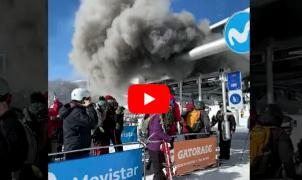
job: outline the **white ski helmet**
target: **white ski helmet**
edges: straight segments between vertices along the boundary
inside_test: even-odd
[[[90,97],[90,93],[87,89],[81,88],[77,88],[73,90],[71,94],[71,100],[81,101],[84,99],[82,98],[86,98]]]

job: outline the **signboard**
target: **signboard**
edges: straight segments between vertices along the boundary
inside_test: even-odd
[[[138,141],[137,130],[137,126],[124,126],[123,133],[122,131],[121,137],[122,143],[138,142],[136,141]]]
[[[250,15],[249,11],[243,11],[236,13],[230,18],[229,19],[225,26],[224,31],[224,38],[226,43],[230,49],[232,51],[236,53],[243,54],[249,53],[250,49]]]
[[[142,157],[142,149],[131,150],[122,152],[109,154],[98,156],[74,160],[70,160],[54,163],[48,164],[48,179],[51,180],[104,180],[123,179],[127,180],[142,179],[143,172]]]
[[[229,91],[241,89],[241,73],[242,72],[239,71],[235,72],[227,73],[227,80],[228,82],[227,81],[228,86],[227,86]]]
[[[236,90],[232,91],[229,91],[228,94],[228,98],[229,106],[232,107],[236,108],[244,106],[243,105],[242,90]]]
[[[216,163],[216,142],[217,144],[216,136],[212,136],[208,138],[195,139],[193,140],[178,141],[174,143],[174,155],[176,172],[175,173],[177,176],[192,172],[198,169],[200,169]]]

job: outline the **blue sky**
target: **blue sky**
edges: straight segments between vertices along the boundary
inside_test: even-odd
[[[73,66],[69,62],[68,55],[72,48],[71,44],[72,36],[74,29],[74,24],[75,14],[80,4],[80,0],[49,0],[48,21],[48,68],[49,80],[63,79],[64,80],[72,80],[83,79],[83,77],[79,76],[74,70]],[[174,12],[180,12],[184,10],[191,12],[195,16],[197,23],[203,19],[207,18],[206,19],[210,20],[210,25],[232,15],[233,13],[246,8],[249,7],[249,0],[172,0],[172,4],[171,9]]]

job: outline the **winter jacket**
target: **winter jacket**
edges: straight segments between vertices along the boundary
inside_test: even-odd
[[[0,152],[2,153],[6,153],[0,155],[1,159],[1,166],[3,166],[2,163],[6,163],[3,165],[5,165],[4,169],[1,169],[0,172],[9,170],[8,171],[10,172],[18,170],[23,166],[24,162],[27,157],[27,152],[28,146],[25,131],[21,123],[18,119],[17,113],[13,110],[9,110],[4,114],[0,117]],[[7,175],[3,174],[3,178]],[[1,178],[2,180],[2,174],[0,174]]]
[[[106,112],[105,117],[105,118],[103,122],[102,127],[103,127],[105,131],[111,131],[115,130],[116,126],[116,115],[115,110],[111,107],[110,106]]]
[[[59,113],[60,106],[60,102],[56,99],[53,104],[48,110],[48,117],[49,115],[48,122],[48,136],[49,138],[53,138],[55,135],[57,129],[63,127],[63,121],[59,118],[57,117]]]
[[[159,114],[154,114],[156,115],[150,115],[152,116],[149,123],[148,129],[149,133],[149,137],[150,143],[147,144],[147,148],[153,151],[160,151],[160,146],[163,140],[164,141],[168,142],[171,141],[171,137],[165,133],[164,132],[161,122],[161,118]]]
[[[173,109],[172,108],[173,118],[173,123],[168,122],[170,121],[169,118],[167,120],[168,113],[165,114],[164,117],[165,115],[164,122],[165,120],[166,131],[168,135],[176,135],[177,133],[177,122],[180,122],[181,121],[181,117],[179,105],[177,104],[175,99],[174,96],[171,95],[170,97],[170,101],[172,101],[172,106],[170,108],[172,107]]]
[[[98,120],[97,115],[93,106],[94,105],[91,105],[87,108],[70,103],[63,106],[60,110],[60,116],[63,120],[63,132],[64,140],[63,142],[64,146],[64,150],[67,151],[86,148],[90,147],[91,143],[91,130],[94,129],[97,124]]]
[[[221,110],[219,110],[216,115],[212,120],[212,126],[214,126],[217,122],[218,124],[218,129],[221,133],[222,131],[222,123],[224,119],[224,117]],[[230,130],[234,132],[235,132],[236,128],[236,124],[235,117],[232,115],[228,115],[227,118],[228,122],[229,120],[230,126]],[[229,112],[231,111],[226,111]]]

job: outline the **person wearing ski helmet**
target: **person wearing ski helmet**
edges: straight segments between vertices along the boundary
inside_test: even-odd
[[[97,126],[98,120],[97,114],[92,103],[91,104],[91,99],[90,94],[88,90],[83,88],[77,88],[72,91],[71,96],[71,102],[64,105],[60,110],[60,116],[63,120],[63,132],[64,142],[63,140],[64,147],[64,151],[68,151],[82,149],[90,147],[92,139],[91,132]],[[81,151],[83,152],[70,153],[66,154],[66,159],[73,159],[85,157],[89,156],[89,151]]]

